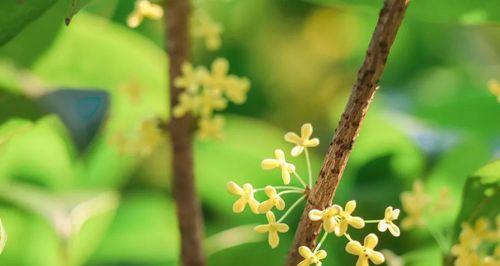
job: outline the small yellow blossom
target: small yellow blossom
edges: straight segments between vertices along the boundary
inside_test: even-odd
[[[317,221],[322,220],[324,230],[329,233],[334,231],[335,227],[338,226],[338,222],[337,215],[339,215],[342,210],[342,208],[341,207],[337,205],[333,205],[323,210],[323,211],[315,209],[311,210],[308,214],[309,218],[313,221]]]
[[[378,239],[375,234],[371,233],[365,237],[364,241],[364,245],[361,245],[360,242],[352,240],[353,241],[349,241],[345,248],[348,253],[358,256],[358,260],[357,261],[356,266],[369,266],[369,259],[373,263],[377,265],[383,263],[385,259],[382,253],[377,251],[373,250],[378,243]]]
[[[253,213],[258,214],[258,209],[259,203],[254,197],[254,191],[252,185],[247,183],[243,185],[243,189],[234,182],[229,182],[227,186],[229,192],[240,197],[233,205],[233,212],[238,213],[243,212],[247,204],[248,204],[250,208]]]
[[[498,102],[500,102],[500,86],[499,82],[495,79],[490,79],[488,83],[488,87],[491,93],[497,97]]]
[[[431,200],[430,196],[425,193],[423,188],[423,184],[420,180],[416,180],[413,184],[413,191],[406,191],[401,194],[401,200],[403,209],[407,215],[401,223],[401,227],[406,230],[416,227],[420,227],[424,225],[425,221],[423,216],[425,212],[429,207]]]
[[[191,32],[194,37],[201,37],[205,39],[205,44],[208,50],[216,50],[220,48],[221,44],[221,40],[222,26],[214,21],[204,12],[199,9],[195,14],[195,18]]]
[[[230,75],[226,81],[225,90],[224,90],[226,95],[230,101],[234,102],[236,104],[243,104],[246,100],[247,96],[246,96],[250,88],[250,81],[246,78],[239,78],[233,75]]]
[[[188,93],[194,94],[198,92],[201,85],[201,78],[206,75],[207,70],[203,67],[197,67],[196,69],[188,62],[184,62],[181,67],[182,75],[176,78],[175,78],[174,82],[175,86],[181,88],[185,89]]]
[[[340,205],[333,205],[322,211],[314,209],[310,211],[308,215],[311,220],[316,221],[323,220],[323,227],[326,232],[330,232],[335,231],[336,236],[341,236],[346,233],[349,225],[357,229],[362,229],[365,225],[364,220],[360,217],[355,217],[350,215],[355,211],[356,205],[356,201],[352,200],[346,203],[345,209],[344,211]]]
[[[266,186],[264,190],[265,194],[267,195],[269,199],[261,203],[258,209],[260,213],[266,213],[271,210],[275,205],[278,210],[283,210],[285,207],[285,202],[278,194],[275,188],[271,186]]]
[[[203,80],[203,84],[209,89],[218,91],[222,92],[225,90],[228,78],[229,62],[224,58],[216,58],[212,63],[211,67],[210,72],[205,74],[202,78]]]
[[[151,154],[153,151],[161,141],[163,137],[157,123],[156,119],[147,119],[142,122],[139,129],[139,133],[137,141],[135,145],[138,149],[139,155],[145,156]]]
[[[292,150],[291,152],[292,156],[298,156],[303,152],[305,148],[311,147],[315,147],[319,145],[319,139],[317,138],[310,139],[311,136],[313,132],[313,128],[311,124],[307,123],[302,125],[301,130],[301,136],[299,136],[295,133],[294,132],[290,132],[286,133],[284,137],[286,141],[292,143],[296,145]]]
[[[184,92],[179,95],[179,100],[178,104],[174,107],[173,112],[173,116],[177,118],[181,117],[190,112],[194,114],[198,113],[198,108],[200,104],[200,98],[198,95],[194,95],[186,92]]]
[[[202,118],[206,118],[211,116],[215,110],[222,110],[226,108],[227,106],[227,100],[223,98],[221,93],[217,91],[209,90],[203,90],[199,97],[199,113]]]
[[[305,246],[301,246],[298,250],[299,254],[304,258],[297,266],[308,266],[314,264],[317,266],[321,266],[322,264],[321,260],[325,259],[327,256],[327,252],[323,250],[319,250],[314,252],[309,248]]]
[[[163,15],[163,8],[159,5],[152,3],[147,0],[137,0],[135,3],[135,7],[132,13],[128,17],[127,21],[127,25],[132,28],[138,27],[142,22],[145,17],[151,19],[155,20],[160,19]]]
[[[279,239],[278,232],[280,233],[284,233],[288,231],[290,227],[286,224],[277,222],[275,216],[273,212],[270,211],[266,213],[266,217],[268,221],[268,224],[261,225],[255,226],[254,230],[259,233],[268,233],[268,241],[269,245],[273,248],[276,248],[279,244]]]
[[[380,232],[384,232],[388,229],[391,234],[396,237],[400,236],[400,230],[398,226],[393,223],[394,220],[397,220],[399,215],[400,211],[399,209],[394,209],[390,206],[386,208],[383,220],[379,221],[378,225],[378,229]]]
[[[216,116],[212,118],[204,118],[200,119],[198,123],[199,127],[198,135],[199,135],[201,139],[213,138],[218,139],[222,139],[223,137],[222,129],[225,123],[225,119],[221,116]]]
[[[261,164],[262,168],[266,170],[268,170],[276,168],[281,168],[281,176],[284,183],[286,185],[290,183],[290,174],[294,172],[296,167],[292,164],[286,162],[284,152],[280,149],[276,149],[274,153],[275,155],[275,159],[264,159]]]

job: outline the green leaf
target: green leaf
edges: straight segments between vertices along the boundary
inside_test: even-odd
[[[150,192],[135,192],[124,195],[115,219],[101,245],[91,260],[96,265],[110,264],[115,265],[133,264],[140,265],[153,265],[172,263],[176,262],[178,251],[178,231],[175,218],[174,207],[170,199],[159,193],[155,193]]]
[[[32,124],[30,121],[19,119],[12,119],[7,122],[1,125],[0,126],[0,145],[7,143],[8,140],[16,136],[17,135],[22,133],[32,128]]]
[[[75,176],[72,159],[73,155],[72,146],[64,126],[58,118],[54,116],[48,116],[36,122],[32,128],[19,133],[12,137],[9,142],[2,146],[0,150],[0,179],[12,181],[15,180],[21,180],[42,186],[57,189],[67,188],[73,184]]]
[[[461,230],[462,223],[473,223],[477,218],[482,217],[494,219],[497,214],[498,216],[498,202],[500,202],[500,160],[496,160],[482,167],[468,178],[463,190],[461,211],[456,219],[454,237],[457,238]]]
[[[0,254],[4,252],[3,251],[5,247],[7,240],[7,238],[8,236],[6,231],[0,218]]]
[[[39,17],[58,0],[27,0],[23,1],[13,0],[2,0],[0,3],[0,45],[5,43],[15,36],[27,25]]]

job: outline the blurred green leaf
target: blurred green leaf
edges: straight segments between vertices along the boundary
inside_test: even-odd
[[[174,211],[174,207],[170,199],[158,193],[150,192],[136,192],[126,194],[123,197],[115,219],[102,244],[92,258],[96,265],[124,265],[128,264],[141,265],[157,265],[169,262],[173,265],[177,258],[178,246],[178,233]]]
[[[461,230],[462,223],[473,223],[477,218],[482,217],[494,219],[497,214],[498,216],[498,207],[496,203],[500,202],[500,160],[496,160],[482,167],[468,178],[463,190],[462,199],[462,204],[460,212],[456,220],[455,225],[454,240],[456,240]]]
[[[70,187],[74,182],[75,174],[73,167],[73,149],[64,126],[58,118],[54,116],[48,116],[36,122],[32,128],[20,132],[11,138],[9,142],[2,146],[0,150],[0,179],[5,180],[21,180],[42,186],[59,190]]]
[[[0,218],[0,254],[4,252],[3,251],[5,247],[7,240],[8,236],[3,224]]]
[[[5,123],[0,125],[0,145],[4,144],[10,139],[14,137],[18,134],[22,133],[31,128],[32,128],[32,123],[29,121],[21,119],[11,119]]]
[[[57,0],[29,0],[25,1],[9,0],[2,0],[0,3],[0,46],[12,38],[21,31],[24,27],[44,13],[47,9],[53,5]]]

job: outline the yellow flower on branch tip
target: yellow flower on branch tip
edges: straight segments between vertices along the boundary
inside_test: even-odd
[[[488,81],[488,87],[491,93],[497,97],[498,102],[500,102],[500,86],[499,82],[495,79],[492,79]]]
[[[207,70],[203,67],[197,67],[196,69],[188,62],[184,62],[181,67],[182,75],[175,78],[174,83],[176,87],[183,88],[188,92],[193,94],[197,93],[201,85],[201,78],[206,75]]]
[[[199,127],[198,135],[203,139],[212,138],[218,139],[222,139],[223,137],[222,129],[225,123],[225,119],[221,116],[216,116],[212,118],[204,118],[200,119],[198,123]]]
[[[225,93],[229,100],[237,104],[243,104],[246,100],[247,96],[246,95],[250,88],[250,81],[246,78],[239,78],[233,75],[230,75],[226,81],[225,89]]]
[[[308,217],[313,221],[318,221],[322,220],[324,230],[329,233],[334,231],[335,227],[338,226],[338,216],[342,210],[342,208],[341,207],[337,205],[333,205],[321,211],[321,210],[314,209],[312,210],[308,213]]]
[[[266,186],[264,190],[265,194],[267,195],[269,199],[265,201],[260,204],[258,209],[260,213],[266,213],[271,210],[275,205],[278,210],[283,210],[285,207],[285,202],[278,194],[275,188],[271,186]]]
[[[196,19],[193,24],[192,33],[193,37],[200,37],[205,38],[205,43],[206,47],[210,50],[215,50],[219,49],[221,44],[221,40],[222,26],[211,19],[205,12],[199,10],[195,14]]]
[[[269,245],[273,248],[276,248],[279,244],[279,239],[278,232],[280,233],[284,233],[288,231],[289,230],[289,226],[287,224],[281,223],[276,222],[276,219],[274,213],[270,211],[266,212],[266,217],[268,221],[268,224],[261,225],[255,226],[254,230],[259,233],[268,233],[268,241]]]
[[[310,139],[311,136],[313,132],[313,128],[311,124],[307,123],[302,125],[301,130],[301,136],[298,136],[297,134],[293,132],[289,132],[285,134],[284,139],[288,142],[292,143],[296,145],[292,150],[291,152],[292,156],[298,156],[303,152],[305,148],[311,147],[315,147],[319,145],[319,139],[317,138]]]
[[[127,21],[127,25],[132,28],[138,27],[142,22],[144,17],[155,20],[160,19],[163,15],[163,8],[159,5],[152,3],[147,0],[137,0],[135,3],[135,7],[132,13],[128,16]]]
[[[258,214],[258,209],[259,203],[254,197],[254,191],[252,185],[248,183],[244,184],[243,188],[239,186],[234,182],[229,182],[227,186],[228,190],[230,193],[240,197],[233,205],[233,212],[238,213],[243,212],[247,204],[248,204],[250,208],[253,213]]]
[[[345,249],[349,253],[358,256],[358,259],[355,266],[369,266],[369,259],[373,263],[377,265],[383,263],[385,259],[382,253],[374,250],[374,249],[378,243],[378,239],[375,234],[371,233],[365,237],[363,246],[360,242],[353,240],[348,242]]]
[[[212,63],[211,67],[210,72],[205,74],[203,77],[203,84],[209,89],[218,91],[222,92],[225,88],[227,82],[228,76],[227,76],[229,69],[229,62],[224,58],[216,58]]]
[[[296,167],[292,164],[286,162],[285,156],[284,152],[280,149],[276,149],[274,153],[275,155],[275,159],[264,159],[261,164],[262,168],[266,170],[270,170],[276,168],[281,168],[281,176],[283,181],[286,186],[290,183],[290,174],[294,172]]]
[[[383,220],[379,221],[378,225],[378,229],[380,232],[384,232],[388,229],[391,234],[396,237],[400,236],[400,230],[398,226],[393,223],[394,220],[397,220],[400,213],[400,209],[394,209],[390,206],[386,208]]]
[[[420,227],[425,224],[424,217],[423,218],[424,213],[429,207],[431,200],[430,196],[425,193],[424,190],[422,181],[416,180],[413,184],[413,191],[406,191],[402,193],[400,198],[401,200],[403,210],[406,212],[407,216],[403,219],[401,223],[401,227],[406,230],[416,227]]]
[[[357,229],[362,229],[365,225],[365,224],[364,220],[360,217],[351,216],[351,215],[354,211],[356,207],[356,201],[354,200],[350,200],[352,201],[347,202],[344,210],[343,211],[341,207],[337,205],[338,206],[336,207],[341,209],[340,213],[337,215],[338,223],[334,230],[336,235],[340,236],[344,235],[347,231],[349,225]]]
[[[317,266],[321,266],[322,264],[321,260],[325,259],[327,256],[327,252],[323,250],[319,250],[314,252],[309,248],[305,246],[301,246],[298,250],[299,254],[304,258],[297,266],[308,266],[314,264]]]

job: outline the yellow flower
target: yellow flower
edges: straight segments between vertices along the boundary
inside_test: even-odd
[[[329,233],[334,231],[335,227],[338,226],[338,216],[342,210],[342,208],[341,207],[337,205],[333,205],[323,210],[323,211],[315,209],[311,210],[308,214],[309,218],[313,221],[317,221],[322,220],[324,230]]]
[[[226,81],[225,88],[225,93],[229,100],[237,104],[241,104],[245,102],[247,93],[249,91],[250,87],[250,81],[246,78],[239,78],[233,75],[230,75]]]
[[[390,230],[389,231],[392,235],[397,237],[400,236],[400,230],[398,226],[393,223],[394,220],[397,220],[399,215],[400,211],[399,209],[394,209],[390,206],[386,208],[383,220],[379,221],[378,225],[378,229],[380,232],[384,232],[388,229]]]
[[[290,183],[290,174],[294,172],[296,167],[292,164],[286,162],[284,152],[280,149],[276,149],[274,153],[275,155],[275,159],[264,159],[261,164],[262,168],[266,170],[274,169],[275,168],[280,167],[282,172],[281,176],[284,183],[286,185]]]
[[[136,144],[136,148],[138,149],[139,155],[145,156],[151,154],[156,146],[162,141],[162,136],[161,132],[158,127],[156,119],[147,119],[141,123],[139,131],[139,137]]]
[[[238,213],[243,212],[247,204],[248,204],[252,212],[258,214],[258,209],[259,203],[254,197],[254,191],[252,185],[247,183],[243,185],[243,189],[234,182],[229,182],[227,186],[229,192],[240,197],[233,205],[233,212]]]
[[[163,15],[163,9],[160,5],[154,4],[147,0],[137,0],[135,3],[135,7],[132,13],[128,17],[127,21],[127,25],[132,28],[138,27],[143,21],[144,17],[155,20],[160,19]]]
[[[203,90],[203,91],[199,97],[199,110],[198,112],[202,118],[205,118],[210,117],[215,110],[222,110],[226,108],[227,107],[227,103],[226,99],[223,98],[221,93],[217,91],[209,90]]]
[[[174,82],[175,86],[181,88],[185,89],[189,93],[193,94],[197,93],[201,85],[201,78],[206,75],[207,70],[202,67],[197,67],[195,70],[189,61],[182,64],[181,72],[182,70],[182,75],[176,78],[175,78]]]
[[[307,247],[305,246],[301,246],[298,250],[299,254],[304,258],[297,266],[308,266],[314,264],[317,266],[321,266],[322,264],[321,260],[325,259],[327,256],[327,252],[323,250],[320,250],[313,252]]]
[[[401,194],[401,200],[403,209],[407,215],[401,223],[401,227],[406,230],[416,227],[420,227],[424,225],[425,221],[423,217],[424,213],[428,208],[431,201],[431,198],[424,191],[422,182],[420,180],[416,180],[413,184],[413,191],[406,191]]]
[[[369,259],[373,263],[377,265],[383,263],[385,259],[382,253],[377,251],[373,250],[378,243],[378,239],[375,234],[371,233],[365,237],[364,241],[364,245],[362,245],[357,241],[352,240],[347,243],[346,247],[346,251],[351,254],[359,256],[357,261],[356,266],[369,266]]]
[[[217,58],[212,62],[210,73],[206,73],[203,77],[203,84],[209,89],[222,92],[225,88],[228,79],[229,63],[225,58]]]
[[[258,209],[260,213],[265,213],[269,211],[270,211],[275,205],[278,210],[283,210],[285,207],[285,202],[278,194],[275,188],[271,186],[266,186],[264,190],[265,194],[267,195],[269,199],[261,203]]]
[[[204,118],[200,119],[198,123],[199,127],[198,135],[199,135],[201,139],[213,138],[218,139],[222,139],[223,137],[222,129],[225,123],[224,117],[220,116],[216,116],[212,118]]]
[[[289,228],[287,224],[281,223],[276,222],[275,215],[270,211],[266,212],[266,217],[268,221],[268,224],[261,225],[255,226],[254,230],[259,233],[268,233],[268,242],[269,244],[272,248],[276,248],[279,244],[279,239],[278,232],[283,233],[288,232]]]
[[[200,37],[205,38],[205,43],[206,47],[210,50],[215,50],[219,49],[221,44],[221,40],[222,26],[211,19],[205,12],[199,10],[195,14],[195,20],[193,24],[192,33],[193,37]]]
[[[310,211],[308,215],[311,220],[316,221],[323,220],[323,227],[326,232],[330,232],[335,231],[336,236],[341,236],[346,233],[349,225],[357,229],[363,228],[365,224],[364,220],[360,217],[351,216],[356,207],[356,201],[352,200],[346,203],[345,209],[344,211],[340,205],[334,205],[322,211],[314,209]]]
[[[307,123],[302,125],[301,130],[301,136],[299,136],[295,133],[294,132],[290,132],[286,133],[284,137],[286,141],[292,143],[296,145],[292,150],[291,152],[292,156],[297,156],[301,154],[304,150],[305,148],[318,146],[319,144],[319,139],[317,138],[310,139],[311,136],[313,132],[313,128],[311,124]]]
[[[197,111],[200,104],[200,100],[199,96],[190,94],[191,93],[189,93],[184,92],[179,95],[179,101],[173,110],[173,116],[177,118],[182,116],[189,112],[196,114]]]
[[[498,102],[500,102],[500,85],[496,79],[490,79],[488,83],[488,87],[491,93],[497,97]]]

